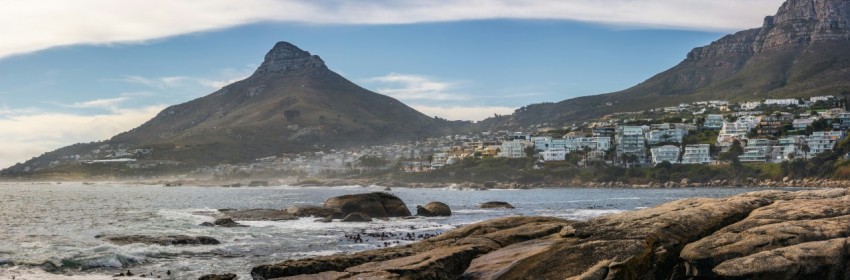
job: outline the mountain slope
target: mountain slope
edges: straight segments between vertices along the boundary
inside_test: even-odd
[[[174,144],[181,146],[211,145],[229,149],[230,153],[214,154],[212,160],[246,159],[283,152],[295,152],[318,147],[386,143],[444,134],[449,131],[449,123],[429,117],[392,98],[363,89],[328,69],[321,59],[286,42],[280,42],[267,54],[263,63],[251,77],[227,86],[212,94],[186,103],[167,108],[150,121],[135,129],[112,138],[111,142],[137,145]]]
[[[619,92],[571,99],[555,103],[535,104],[519,109],[513,116],[512,121],[522,125],[542,123],[569,123],[617,112],[637,111],[695,101],[721,99],[732,101],[753,100],[772,98],[824,95],[850,95],[850,15],[850,0],[789,0],[782,5],[775,16],[766,17],[762,27],[743,31],[728,35],[704,47],[694,48],[681,63],[631,88]]]
[[[138,127],[104,142],[70,146],[44,155],[9,169],[7,173],[27,167],[34,169],[44,168],[50,161],[106,145],[128,149],[141,148],[153,148],[152,158],[199,164],[212,164],[243,161],[284,153],[336,148],[357,145],[391,143],[447,134],[460,124],[429,117],[392,98],[369,91],[356,85],[329,69],[320,58],[285,42],[279,42],[270,51],[261,65],[250,77],[227,86],[209,95],[165,109],[152,119]]]

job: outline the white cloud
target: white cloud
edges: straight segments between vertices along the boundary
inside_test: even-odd
[[[93,115],[85,115],[62,113],[39,112],[33,109],[25,110],[0,110],[0,131],[3,131],[3,137],[0,137],[0,169],[8,167],[18,162],[22,162],[40,154],[75,143],[105,140],[119,133],[133,128],[152,118],[166,106],[158,105],[134,109],[121,109],[107,114]]]
[[[0,12],[0,38],[8,38],[0,44],[0,58],[15,54],[27,53],[58,46],[85,44],[133,43],[172,36],[218,29],[259,22],[291,22],[325,24],[399,24],[504,18],[570,20],[629,26],[730,31],[760,26],[763,16],[774,13],[783,0],[596,0],[442,0],[424,1],[418,0],[372,1],[254,0],[186,0],[182,1],[164,0],[42,0],[38,1],[15,1],[5,4]]]
[[[233,69],[221,69],[212,77],[169,76],[163,77],[147,77],[135,75],[129,75],[117,80],[124,82],[143,85],[149,87],[162,90],[200,86],[209,89],[216,90],[230,84],[246,78],[252,74],[253,70],[245,70],[241,71]]]
[[[128,97],[124,96],[123,97],[99,99],[82,102],[77,102],[70,105],[66,105],[66,107],[75,108],[99,108],[108,109],[114,111],[118,109],[118,104],[122,103],[128,99]]]
[[[448,106],[444,107],[440,106],[411,105],[411,107],[429,116],[438,116],[445,119],[452,120],[460,120],[479,121],[489,117],[493,117],[494,114],[505,115],[511,115],[517,108],[494,106],[473,107],[453,106]]]
[[[366,79],[364,82],[382,84],[374,91],[402,100],[429,100],[438,101],[467,100],[468,96],[449,92],[456,86],[456,83],[439,81],[424,76],[407,74],[391,73],[388,75]]]

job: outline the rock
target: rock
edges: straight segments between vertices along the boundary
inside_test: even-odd
[[[321,206],[290,206],[285,209],[285,213],[286,212],[295,216],[300,217],[325,217],[340,218],[344,217],[340,211],[336,209],[328,208]]]
[[[265,187],[269,186],[269,182],[267,181],[252,181],[249,183],[249,187]]]
[[[510,204],[506,202],[497,201],[493,201],[491,202],[487,202],[480,204],[480,208],[486,209],[493,208],[501,208],[514,209],[515,207]]]
[[[208,222],[204,222],[199,225],[201,226],[214,227],[215,225],[215,224]]]
[[[227,218],[229,218],[235,221],[271,221],[294,220],[299,218],[283,210],[271,209],[253,209],[243,210],[221,209],[220,212]]]
[[[348,215],[341,220],[343,222],[370,222],[373,220],[369,216],[363,213],[357,212]]]
[[[237,278],[236,274],[229,273],[227,274],[215,274],[205,275],[197,279],[200,280],[233,280]]]
[[[115,235],[113,236],[102,236],[100,239],[119,245],[125,245],[138,243],[142,244],[167,246],[174,245],[216,245],[221,243],[214,238],[205,236],[191,236],[181,235],[159,236],[133,235]]]
[[[722,277],[745,279],[847,279],[846,265],[848,261],[847,238],[838,238],[823,241],[811,242],[770,250],[723,262],[716,266],[712,271]]]
[[[547,232],[530,233],[520,230],[525,224],[532,224],[537,226],[550,225],[554,228],[560,228],[572,222],[550,217],[508,217],[467,225],[429,239],[409,245],[348,254],[342,254],[295,260],[288,260],[278,264],[258,266],[252,269],[251,273],[266,279],[282,277],[293,277],[283,279],[372,279],[367,275],[380,275],[392,278],[400,278],[392,267],[398,266],[405,274],[402,279],[454,279],[460,277],[463,272],[460,268],[475,256],[498,249],[503,246],[488,238],[497,238],[506,245],[522,240],[528,240],[539,237]],[[435,277],[424,277],[434,273],[444,273]],[[549,229],[549,236],[558,231]],[[438,268],[444,272],[435,271],[434,268]],[[519,233],[522,237],[512,236]],[[361,266],[368,263],[372,263],[367,266]],[[472,258],[468,257],[471,252]]]
[[[849,237],[850,233],[850,205],[849,201],[843,197],[827,199],[802,199],[779,201],[754,211],[745,219],[721,229],[714,233],[688,245],[682,250],[681,257],[685,260],[691,276],[712,276],[711,268],[724,261],[807,242]],[[797,195],[804,198],[812,195],[811,191],[802,191]],[[744,196],[759,196],[767,193],[760,192],[748,194]],[[793,194],[781,194],[782,197],[789,197]]]
[[[425,207],[417,205],[417,216],[424,216],[428,217],[435,216],[451,216],[451,211],[449,206],[444,203],[434,201],[436,202],[430,202],[424,206]]]
[[[248,227],[246,226],[238,223],[234,221],[230,218],[221,218],[223,219],[218,219],[213,222],[213,225],[217,226],[226,227]]]
[[[394,195],[381,192],[370,193],[349,195],[329,198],[324,202],[324,207],[337,210],[345,216],[357,212],[363,213],[373,218],[394,217],[402,217],[412,215],[404,202]]]
[[[255,267],[251,272],[262,278],[293,277],[288,279],[572,279],[850,279],[846,264],[850,262],[850,195],[843,189],[793,191],[761,191],[724,198],[692,198],[667,203],[655,207],[600,217],[582,222],[571,222],[555,218],[533,217],[502,218],[463,226],[413,244],[355,253],[286,261],[278,264]]]
[[[489,188],[487,189],[495,188],[497,184],[497,182],[493,181],[487,181],[483,183],[484,188]]]

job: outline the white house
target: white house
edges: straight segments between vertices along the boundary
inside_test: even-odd
[[[780,105],[784,106],[793,105],[798,105],[799,101],[796,99],[766,99],[764,102],[765,105]]]
[[[547,150],[540,152],[540,153],[544,161],[548,162],[555,161],[565,161],[566,159],[567,151],[564,149],[549,149],[551,150]]]
[[[498,155],[499,157],[514,158],[521,158],[526,157],[525,152],[525,148],[529,145],[527,141],[521,140],[514,140],[512,141],[506,141],[502,143],[500,147],[500,151]]]
[[[831,150],[832,150],[835,145],[839,141],[844,138],[844,131],[821,131],[819,132],[815,132],[806,140],[806,144],[810,147],[809,157],[818,154]]]
[[[656,165],[662,162],[666,161],[670,163],[679,163],[678,159],[680,151],[679,147],[671,145],[667,145],[651,149],[652,159],[652,164]]]
[[[753,110],[757,108],[757,107],[761,105],[761,102],[744,102],[746,103],[741,103],[740,106],[742,110]]]
[[[616,141],[617,155],[622,158],[624,156],[631,155],[636,157],[639,163],[645,163],[646,151],[644,133],[644,128],[637,126],[619,126],[617,135],[616,136]]]
[[[685,147],[685,151],[682,157],[681,164],[708,164],[711,162],[710,151],[710,144],[696,144],[694,145],[688,145]]]
[[[710,114],[706,116],[705,121],[703,125],[703,127],[711,129],[720,129],[723,125],[725,121],[723,115],[715,114]]]
[[[687,134],[687,131],[681,130],[683,129],[674,128],[672,129],[666,129],[652,130],[646,133],[646,142],[650,145],[658,144],[664,142],[672,142],[681,143]]]

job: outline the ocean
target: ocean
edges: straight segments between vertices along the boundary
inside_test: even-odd
[[[414,215],[416,206],[433,201],[444,202],[451,207],[453,216],[407,219],[395,218],[364,223],[319,223],[310,218],[288,221],[244,221],[239,223],[250,226],[230,228],[199,226],[204,222],[213,222],[211,215],[219,209],[278,209],[300,205],[320,205],[329,197],[350,194],[383,191],[383,187],[372,186],[316,187],[297,187],[285,186],[232,188],[183,186],[171,187],[117,183],[81,184],[83,183],[0,183],[0,279],[113,279],[113,275],[130,271],[136,276],[124,279],[158,278],[163,279],[196,279],[202,275],[218,273],[237,273],[240,279],[250,279],[250,269],[258,265],[275,263],[289,259],[375,249],[386,245],[397,246],[413,242],[400,237],[410,233],[417,235],[437,234],[467,224],[498,217],[524,215],[550,216],[579,220],[654,206],[669,201],[692,197],[723,197],[755,190],[746,188],[636,189],[588,189],[580,188],[470,191],[452,189],[414,189],[398,188],[388,191],[403,199]],[[136,244],[118,246],[95,238],[101,235],[132,235],[202,235],[217,238],[223,244],[198,246],[167,246]],[[383,240],[365,238],[361,244],[344,238],[347,234],[383,233],[392,233],[398,236]],[[489,201],[507,201],[516,209],[479,209],[478,204]]]

